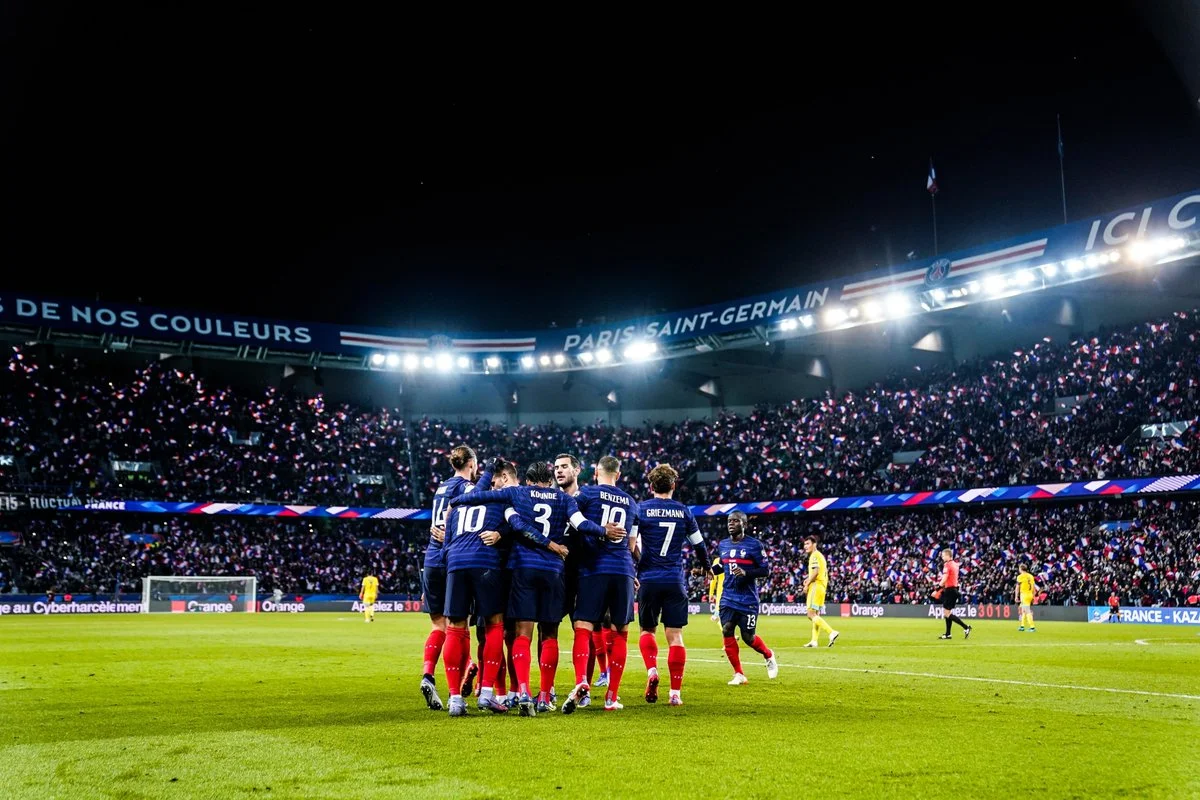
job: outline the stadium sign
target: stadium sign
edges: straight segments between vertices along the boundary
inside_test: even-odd
[[[541,352],[571,355],[643,341],[666,344],[766,327],[836,304],[899,293],[949,292],[982,278],[1001,277],[1043,264],[1068,263],[1095,254],[1100,259],[1135,241],[1200,233],[1200,194],[1198,190],[993,243],[866,273],[683,310],[588,327],[497,334],[480,332],[429,333],[361,326],[270,320],[245,315],[215,314],[0,290],[0,324],[73,331],[155,342],[189,342],[303,353],[324,353],[368,357],[382,351],[496,355]],[[1070,281],[1102,276],[1100,271],[1060,279]],[[816,326],[795,332],[800,335],[821,330]]]
[[[1160,607],[1130,607],[1122,606],[1119,610],[1120,623],[1188,625],[1200,626],[1200,608]],[[1111,610],[1106,606],[1088,606],[1088,621],[1094,623],[1111,623]]]

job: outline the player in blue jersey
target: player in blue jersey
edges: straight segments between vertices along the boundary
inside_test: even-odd
[[[736,673],[728,685],[740,685],[748,683],[741,666],[738,642],[734,635],[736,629],[740,629],[743,641],[766,659],[768,679],[777,677],[778,666],[773,653],[756,633],[757,618],[760,609],[757,579],[766,577],[769,573],[764,546],[758,539],[747,535],[749,526],[747,515],[739,510],[729,514],[727,526],[730,535],[719,543],[719,559],[725,575],[719,610],[725,652]]]
[[[431,631],[425,643],[423,673],[420,689],[430,709],[439,711],[444,709],[437,692],[433,673],[447,639],[447,627],[444,615],[446,578],[444,542],[444,528],[450,501],[455,497],[475,488],[474,480],[478,465],[476,452],[465,444],[451,449],[450,461],[455,474],[440,485],[435,494],[431,512],[431,536],[425,554],[421,576],[422,592],[431,621]],[[490,489],[491,471],[486,469],[480,477],[479,488]],[[459,683],[450,687],[451,692],[459,689]]]
[[[636,545],[639,555],[637,568],[640,635],[639,645],[648,673],[645,700],[650,703],[657,702],[658,685],[656,629],[661,616],[669,646],[668,665],[670,673],[670,706],[682,705],[681,688],[686,661],[682,630],[688,623],[688,601],[684,573],[683,544],[685,540],[692,545],[702,565],[709,564],[707,549],[691,511],[673,498],[679,475],[670,465],[660,464],[650,471],[648,478],[653,497],[640,503],[638,511],[638,533]]]
[[[514,663],[520,688],[518,704],[522,716],[533,716],[540,710],[551,710],[549,697],[558,661],[557,628],[563,616],[564,600],[563,561],[570,551],[566,544],[569,527],[596,538],[606,536],[606,529],[586,519],[570,496],[553,487],[550,464],[535,461],[526,472],[527,485],[462,495],[451,501],[451,506],[497,503],[513,507],[505,516],[515,533],[510,560],[512,576],[507,617],[517,620],[517,635],[514,645]],[[541,660],[541,680],[536,706],[529,692],[530,646],[535,622],[545,638]],[[609,525],[615,531],[626,533],[616,525]]]
[[[498,545],[507,525],[504,520],[505,507],[500,505],[465,505],[451,508],[446,520],[444,543],[447,577],[444,615],[448,621],[448,640],[470,642],[468,620],[474,614],[485,620],[486,636],[481,660],[482,670],[477,708],[503,714],[509,708],[495,697],[495,688],[500,667],[504,659],[504,630],[503,615],[507,602],[506,582],[503,575],[503,555]],[[455,678],[465,671],[469,648],[451,648],[448,643],[444,660],[450,692],[449,712],[452,717],[466,715],[466,704]],[[516,468],[511,464],[497,460],[492,481],[493,488],[499,489],[517,485]]]
[[[631,547],[638,530],[636,501],[617,487],[620,476],[620,461],[612,456],[603,456],[597,464],[596,484],[582,487],[574,498],[586,519],[603,526],[612,524],[629,532],[627,536],[608,534],[602,539],[581,535],[579,545],[572,551],[578,553],[578,591],[574,622],[575,633],[572,653],[576,685],[562,707],[563,713],[569,714],[589,696],[588,664],[593,645],[593,632],[598,621],[608,617],[614,627],[614,646],[609,662],[609,677],[605,703],[606,710],[619,708],[618,692],[627,656],[628,625],[633,619],[634,582],[635,568]]]

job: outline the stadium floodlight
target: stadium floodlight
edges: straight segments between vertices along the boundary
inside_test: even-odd
[[[853,319],[857,319],[860,314],[860,310],[856,305],[848,310],[848,314],[849,318]]]
[[[624,351],[624,358],[635,361],[641,361],[651,358],[657,351],[657,344],[653,342],[641,341],[635,341],[626,347]]]
[[[457,364],[458,368],[463,369],[468,369],[471,363],[469,358],[464,355],[457,357]]]
[[[812,315],[804,315],[799,318],[800,324],[807,328],[811,328],[814,324],[814,319]]]
[[[377,367],[383,366],[385,362],[385,358],[384,354],[380,353],[375,353],[370,356],[370,365]]]
[[[977,281],[972,281],[967,284],[966,291],[970,294],[978,294],[981,289],[981,284]]]
[[[607,348],[601,348],[595,352],[597,363],[606,364],[612,361],[612,352]]]
[[[939,288],[932,290],[930,294],[933,300],[938,303],[944,303],[947,296],[945,291]]]
[[[550,366],[551,362],[551,356],[544,354],[539,357],[539,364],[542,366]]]
[[[1077,274],[1085,268],[1085,265],[1083,261],[1079,259],[1069,259],[1065,264],[1068,272],[1072,274]]]
[[[1098,268],[1104,264],[1107,263],[1108,259],[1106,255],[1092,254],[1085,259],[1086,266],[1093,268]]]
[[[1028,286],[1036,281],[1036,277],[1031,270],[1022,270],[1015,274],[1015,281],[1020,285]]]
[[[497,356],[493,355],[494,356],[488,356],[485,361],[486,366],[490,369],[496,369],[500,367],[501,363],[501,359]]]
[[[884,301],[887,312],[890,316],[901,316],[908,313],[911,309],[911,304],[910,299],[907,295],[900,293],[893,293],[886,296]],[[944,300],[944,291],[941,296]],[[940,292],[942,290],[934,290]]]
[[[825,312],[824,319],[825,323],[830,326],[840,325],[846,321],[848,317],[847,313],[844,309],[835,307],[830,309]]]
[[[426,369],[434,367],[434,360],[432,356],[426,355],[422,360],[422,364]]]
[[[1113,250],[1108,253],[1108,260],[1110,263],[1114,263],[1118,262],[1121,258],[1121,252],[1118,250]]]
[[[862,305],[863,314],[869,319],[879,319],[882,315],[882,307],[877,301],[868,301]]]
[[[406,370],[413,371],[419,366],[420,359],[415,354],[409,353],[404,356],[403,365]]]
[[[555,366],[563,366],[566,361],[566,356],[562,353],[556,353],[553,357],[553,362]]]
[[[533,356],[529,355],[524,355],[526,356],[522,356],[520,362],[522,367],[526,369],[530,369],[534,368],[535,364],[535,360]]]
[[[1056,276],[1058,269],[1056,263],[1048,263],[1040,266],[1041,270],[1046,277],[1051,278]]]
[[[447,372],[453,367],[453,360],[449,353],[442,352],[437,354],[435,358],[435,363],[438,370],[442,372]]]
[[[578,357],[581,362],[586,364],[591,363],[594,359],[594,354],[590,351],[582,351]]]
[[[400,366],[401,360],[399,355],[394,353],[389,353],[384,360],[389,368],[395,368]]]
[[[989,275],[984,280],[984,287],[987,292],[991,294],[1000,294],[1006,289],[1007,283],[1005,278],[1000,275]]]
[[[796,329],[798,324],[796,319],[786,318],[780,321],[779,326],[782,331],[792,331]]]

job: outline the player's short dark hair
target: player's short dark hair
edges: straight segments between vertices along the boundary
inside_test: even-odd
[[[556,462],[564,458],[569,459],[572,468],[576,469],[580,469],[580,460],[575,456],[568,453],[559,453],[554,460]]]
[[[621,461],[612,455],[607,455],[600,458],[597,463],[598,470],[606,473],[614,475],[620,473]]]
[[[659,464],[651,470],[648,476],[648,480],[653,491],[662,494],[670,492],[676,485],[679,477],[678,472],[668,464]]]
[[[452,467],[456,470],[460,470],[466,467],[469,462],[476,459],[476,453],[471,447],[464,445],[460,445],[453,448],[450,453],[450,460]]]
[[[499,473],[507,474],[515,481],[517,477],[517,465],[513,462],[505,460],[498,463],[498,467],[495,471]]]
[[[553,478],[552,466],[544,461],[534,461],[528,467],[526,473],[526,482],[534,484],[542,484],[552,482]]]
[[[727,515],[731,518],[737,517],[748,523],[748,516],[744,511],[736,510]]]
[[[804,541],[812,541],[819,546],[822,540],[821,533],[811,532],[804,536]]]

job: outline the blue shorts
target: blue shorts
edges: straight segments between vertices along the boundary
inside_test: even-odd
[[[645,630],[657,627],[660,617],[663,626],[673,628],[682,628],[688,624],[688,599],[683,583],[641,583],[638,593],[638,601],[639,605],[638,616],[640,626]]]
[[[735,627],[740,628],[743,638],[748,644],[755,639],[758,614],[722,607],[719,613],[721,623],[723,627],[732,623]]]
[[[468,619],[472,614],[485,618],[505,612],[506,596],[504,583],[501,569],[467,568],[449,572],[446,581],[444,615],[451,620]]]
[[[508,600],[508,618],[519,621],[528,621],[557,625],[565,615],[565,588],[563,574],[544,570],[521,568],[512,571],[511,587]]]
[[[575,606],[574,619],[597,623],[604,621],[607,614],[612,624],[617,627],[628,625],[634,618],[633,608],[634,598],[634,579],[625,575],[601,574],[602,575],[580,576],[578,595]]]
[[[447,574],[445,568],[423,568],[421,574],[421,583],[426,612],[432,615],[442,615],[445,606]]]

